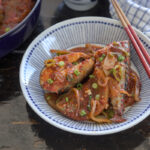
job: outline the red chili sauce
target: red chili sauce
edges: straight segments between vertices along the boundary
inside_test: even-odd
[[[79,93],[83,96],[82,100],[84,97],[85,101],[81,100],[80,105],[80,109],[79,111],[83,110],[81,109],[85,110],[87,115],[84,116],[76,115],[75,116],[77,108],[76,99],[74,96],[74,94],[68,93],[60,103],[59,108],[58,110],[58,107],[55,105],[57,105],[59,98],[64,94],[47,93],[45,93],[45,98],[47,102],[50,106],[56,110],[60,111],[61,110],[62,110],[61,113],[64,114],[70,118],[73,118],[75,120],[88,120],[88,116],[89,112],[87,105],[89,104],[89,99],[90,97],[86,95],[84,95],[84,91],[89,90],[87,89],[91,89],[93,93],[96,95],[96,92],[90,87],[94,81],[93,81],[94,79],[90,81],[91,82],[85,83],[85,84],[83,88],[84,88],[83,92]],[[70,49],[70,51],[75,52],[85,52],[90,54],[90,52],[87,47],[78,47]],[[91,45],[92,51],[96,51],[102,48],[101,46],[92,45],[92,47]],[[69,97],[68,98],[71,104],[65,109],[62,108],[65,107],[66,103],[65,97]]]
[[[33,7],[35,2],[32,0],[0,0],[0,35],[1,35],[9,31],[13,28],[19,23],[26,17]]]

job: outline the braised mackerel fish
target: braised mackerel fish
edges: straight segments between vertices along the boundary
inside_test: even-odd
[[[81,121],[86,120],[90,120],[99,123],[108,123],[115,122],[117,123],[125,121],[123,115],[125,108],[132,105],[136,102],[140,100],[140,83],[139,78],[135,71],[131,69],[130,62],[130,52],[129,45],[128,41],[122,41],[120,42],[114,42],[110,44],[103,48],[98,48],[95,50],[88,45],[88,50],[92,50],[88,54],[80,50],[66,54],[54,58],[54,60],[67,56],[72,56],[79,58],[79,54],[83,59],[76,64],[76,65],[71,67],[71,71],[77,69],[81,72],[83,69],[84,73],[79,73],[78,75],[83,75],[80,78],[76,77],[76,72],[72,71],[73,78],[77,82],[72,82],[68,85],[65,80],[64,85],[58,87],[62,88],[54,88],[58,90],[52,90],[51,83],[47,83],[43,87],[43,89],[54,93],[45,93],[45,97],[49,105],[64,115],[74,120],[79,120]],[[67,92],[60,94],[53,94],[61,91],[66,89],[70,88]],[[52,69],[47,71],[52,75],[55,75],[55,70]],[[47,81],[50,77],[44,78],[46,77],[41,75],[42,81]],[[82,66],[82,70],[80,70],[78,65],[82,65],[85,63],[85,67]],[[74,62],[74,58],[69,60],[71,63]],[[64,61],[64,59],[60,59],[59,61]],[[64,69],[63,70],[65,72],[69,72]],[[75,59],[76,61],[79,59]],[[87,61],[83,63],[83,61]]]
[[[95,57],[94,59],[93,54],[95,51],[103,47],[95,46],[93,46],[89,44],[88,43],[85,47],[75,48],[69,51],[65,50],[61,51],[62,50],[51,50],[52,53],[56,53],[60,56],[56,56],[55,58],[51,59],[45,61],[45,66],[41,73],[40,78],[40,84],[44,90],[53,93],[60,93],[66,91],[70,88],[75,86],[78,83],[84,79],[92,70],[94,66]]]

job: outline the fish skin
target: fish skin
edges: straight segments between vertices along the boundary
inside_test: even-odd
[[[55,93],[60,93],[66,91],[74,86],[78,83],[82,81],[92,70],[94,66],[94,61],[96,61],[92,58],[88,58],[88,57],[86,54],[82,53],[70,53],[68,57],[64,56],[57,56],[54,60],[58,61],[57,62],[62,60],[66,63],[67,63],[67,67],[62,68],[60,67],[59,66],[57,70],[54,70],[53,66],[51,67],[44,67],[40,75],[40,84],[43,89],[48,92]],[[77,65],[73,65],[72,62],[74,62],[81,58],[84,58],[84,60],[80,62]],[[51,84],[50,84],[47,82],[49,78],[53,79],[53,83]],[[74,72],[76,70],[77,70],[81,73],[77,76]],[[68,77],[71,77],[70,82],[68,79],[67,81]],[[72,60],[71,58],[72,56]]]

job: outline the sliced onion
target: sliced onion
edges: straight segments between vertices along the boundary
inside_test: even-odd
[[[109,53],[108,53],[104,60],[103,69],[107,69],[106,70],[114,68],[115,64],[117,61],[116,57],[112,55]]]
[[[53,59],[47,59],[49,60],[45,60],[44,63],[46,67],[50,67],[55,65],[56,63],[57,62]]]
[[[65,50],[59,50],[51,49],[50,52],[52,53],[56,53],[62,55],[72,53],[71,51]]]
[[[110,51],[113,52],[117,52],[125,54],[127,56],[131,55],[126,51],[125,52],[124,48],[121,47],[117,48],[113,46],[111,46]]]
[[[76,115],[77,117],[80,107],[80,93],[78,89],[74,88],[72,89],[75,94],[77,102],[77,106]]]
[[[92,98],[91,102],[91,106],[94,107],[94,110],[93,115],[96,116],[98,116],[101,112],[102,114],[102,110],[103,111],[105,107],[104,108],[105,103],[104,105],[99,102],[101,101],[93,100]],[[97,106],[95,106],[95,105],[96,105]],[[94,105],[94,106],[93,106],[93,105]]]
[[[92,101],[91,106],[94,105],[92,103],[95,102],[96,104],[95,113],[94,111],[94,116],[95,116],[99,115],[102,111],[100,102],[96,100],[94,100]]]
[[[119,56],[122,55],[118,52],[110,52],[111,55],[115,55]]]
[[[98,85],[101,87],[106,87],[108,83],[109,79],[109,77],[106,77],[104,83],[101,83],[99,79],[98,81]]]
[[[109,89],[110,93],[109,91],[110,95],[110,98],[117,97],[120,93],[120,88],[117,81],[112,78],[110,78],[109,83]]]
[[[138,75],[136,73],[136,71],[135,73],[132,69],[129,75],[129,78],[133,78],[131,79],[134,80],[135,84],[134,82],[134,91],[133,92],[135,101],[140,101],[140,96],[139,98],[140,94],[140,84],[141,86]]]
[[[125,71],[121,65],[116,65],[114,68],[113,74],[116,80],[119,82],[121,81],[124,75]],[[119,70],[118,71],[118,69],[119,69]]]
[[[101,117],[97,117],[99,118],[93,116],[92,114],[90,117],[90,119],[98,123],[111,123],[112,121],[106,118]]]
[[[98,85],[101,87],[106,87],[107,83],[108,85],[109,77],[106,77],[103,71],[103,70],[96,68],[95,70],[95,74],[97,77],[98,81]],[[104,82],[101,82],[102,81]]]
[[[120,92],[122,94],[124,94],[128,96],[129,97],[133,96],[132,95],[128,93],[128,92],[123,89],[121,89]]]
[[[110,70],[103,69],[104,72],[106,76],[109,76],[110,74]]]
[[[91,111],[89,116],[91,120],[92,120],[99,123],[111,123],[111,120],[110,120],[106,118],[98,117],[100,118],[95,117],[95,115],[93,114],[95,114],[97,102],[93,100],[92,102],[91,100],[92,104],[91,107],[92,105]]]

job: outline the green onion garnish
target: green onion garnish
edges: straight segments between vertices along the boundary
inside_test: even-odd
[[[51,96],[49,94],[46,98],[48,99],[46,100],[50,100],[51,98]]]
[[[98,93],[95,97],[96,100],[99,100],[100,99],[100,95]]]
[[[106,109],[106,114],[107,114],[109,119],[112,118],[113,118],[114,114],[115,116],[114,110],[110,109],[108,109],[107,111]]]
[[[62,54],[56,53],[57,56],[60,56]]]
[[[118,61],[120,61],[120,62],[124,60],[126,58],[124,56],[120,55],[118,57]]]
[[[91,104],[92,95],[89,95],[89,101],[87,107],[89,111],[91,110],[91,106],[90,102]]]
[[[106,55],[104,54],[101,55],[103,56],[99,57],[99,61],[102,62]]]
[[[65,65],[64,61],[61,61],[58,63],[60,67],[64,66]]]
[[[80,90],[82,89],[82,84],[80,83],[77,84],[77,89]]]
[[[11,29],[12,28],[9,27],[5,28],[5,32],[9,32]]]
[[[92,95],[90,95],[89,97],[90,101],[92,99]]]
[[[101,57],[105,57],[107,55],[104,54],[103,53]]]
[[[119,45],[115,40],[113,43],[114,46],[119,46]]]
[[[46,81],[50,84],[52,84],[54,81],[51,79],[49,79]]]
[[[79,62],[74,62],[71,64],[77,65],[78,63]]]
[[[56,102],[57,105],[59,103],[59,99],[57,99]]]
[[[87,107],[90,112],[91,110],[91,106],[92,105],[88,104]]]
[[[81,110],[80,115],[81,116],[85,116],[86,114],[85,110]]]
[[[110,70],[110,73],[114,74],[113,73],[117,71],[115,70],[117,69],[113,68]]]
[[[89,74],[89,78],[95,78],[95,76],[91,74],[90,76]]]
[[[77,76],[80,74],[79,70],[75,69],[77,70],[74,70],[74,74]]]
[[[69,98],[67,97],[65,99],[67,103],[69,100]]]
[[[98,87],[97,83],[93,83],[92,86],[92,88],[96,89]]]

